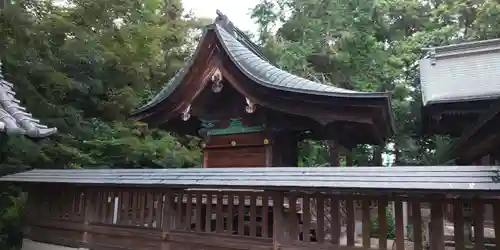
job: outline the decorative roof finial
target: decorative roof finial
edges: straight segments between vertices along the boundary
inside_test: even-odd
[[[228,32],[233,35],[235,35],[235,28],[233,24],[226,15],[222,13],[218,8],[216,11],[217,16],[214,22],[220,25]]]

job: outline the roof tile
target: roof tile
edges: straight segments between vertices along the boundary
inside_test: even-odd
[[[15,135],[19,134],[34,138],[41,138],[49,136],[57,132],[57,128],[50,128],[45,125],[40,124],[39,120],[33,118],[31,113],[26,112],[26,108],[19,105],[20,101],[15,98],[15,93],[13,90],[13,84],[5,80],[2,70],[2,64],[0,61],[0,131],[10,135]]]

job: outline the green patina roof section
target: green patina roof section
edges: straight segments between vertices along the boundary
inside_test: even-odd
[[[307,94],[322,95],[337,97],[360,98],[373,98],[390,99],[390,94],[387,92],[363,92],[345,89],[309,80],[292,74],[281,69],[264,55],[261,49],[246,36],[243,32],[232,25],[224,25],[218,22],[223,22],[228,20],[220,20],[206,27],[202,41],[208,30],[214,30],[225,50],[237,67],[248,77],[257,83],[267,87],[288,91]],[[153,99],[145,105],[134,111],[133,114],[137,114],[146,110],[165,100],[175,89],[179,85],[192,64],[202,46],[198,45],[197,49],[189,59],[184,68],[180,69],[177,73]]]

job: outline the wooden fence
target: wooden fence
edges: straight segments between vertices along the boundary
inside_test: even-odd
[[[410,193],[398,195],[392,193],[330,192],[292,190],[286,191],[242,190],[173,189],[157,187],[111,187],[81,186],[66,184],[35,184],[30,191],[28,200],[26,237],[36,241],[68,246],[95,249],[154,249],[191,250],[282,249],[292,250],[341,249],[345,250],[360,249],[442,249],[451,244],[456,250],[468,248],[469,244],[474,250],[500,249],[500,224],[500,200],[486,197],[476,198],[427,193]],[[411,241],[404,235],[403,202],[412,209],[408,223],[412,226],[407,230],[412,232]],[[484,224],[484,212],[486,206],[492,206],[494,225],[487,229]],[[454,221],[450,226],[445,223],[444,206],[452,206]],[[470,219],[463,215],[463,204],[472,204],[472,211]],[[473,240],[464,233],[473,225]],[[361,204],[360,211],[361,216],[356,216],[356,204]]]

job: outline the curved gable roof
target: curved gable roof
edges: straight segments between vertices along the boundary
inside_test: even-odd
[[[200,41],[203,40],[208,31],[215,31],[218,39],[226,52],[230,57],[232,61],[244,74],[255,82],[264,86],[270,88],[299,93],[344,98],[372,98],[376,99],[387,100],[387,108],[390,109],[390,93],[386,92],[365,92],[357,91],[336,87],[332,85],[316,82],[297,76],[281,69],[267,58],[256,44],[251,41],[244,33],[233,25],[227,18],[227,17],[218,11],[218,16],[214,23],[207,26]],[[179,70],[176,74],[165,86],[151,101],[134,111],[132,115],[136,115],[149,109],[160,103],[168,97],[176,88],[181,82],[185,75],[188,71],[201,48],[201,42],[200,42],[192,56],[188,60],[185,66]]]

